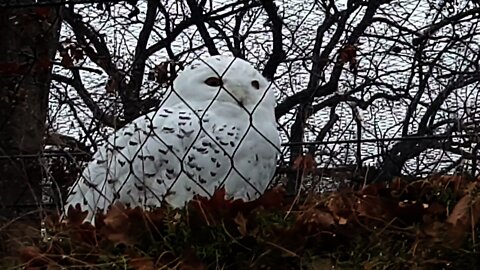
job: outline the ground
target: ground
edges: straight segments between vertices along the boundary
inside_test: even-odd
[[[97,216],[95,226],[80,223],[84,214],[72,208],[72,216],[68,224],[59,222],[55,216],[46,217],[43,234],[29,226],[24,227],[21,234],[12,234],[12,223],[3,226],[2,237],[10,227],[10,242],[16,246],[2,262],[6,266],[30,269],[59,269],[63,267],[78,267],[82,269],[322,269],[475,269],[480,263],[478,248],[478,220],[480,216],[480,201],[477,193],[480,183],[462,176],[443,176],[407,182],[398,178],[389,185],[373,184],[355,189],[351,188],[325,194],[300,194],[296,196],[287,196],[281,187],[274,188],[256,201],[246,203],[239,201],[225,201],[220,190],[213,199],[198,198],[181,211],[164,207],[151,212],[126,208],[122,205],[116,205],[105,215]]]

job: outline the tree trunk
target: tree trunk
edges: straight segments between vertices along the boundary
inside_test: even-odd
[[[8,217],[15,216],[38,206],[41,200],[41,192],[42,166],[38,157],[28,158],[18,157],[24,155],[35,156],[41,153],[45,131],[51,75],[51,63],[54,58],[58,41],[60,24],[59,7],[49,7],[7,8],[0,8],[0,32],[2,36],[0,40],[0,202],[0,216]],[[15,1],[15,4],[33,4],[34,0]]]

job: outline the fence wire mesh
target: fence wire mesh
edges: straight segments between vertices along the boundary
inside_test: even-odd
[[[402,1],[323,1],[176,1],[149,1],[138,2],[68,1],[17,1],[2,5],[2,27],[14,43],[4,42],[6,54],[0,58],[2,79],[1,116],[2,208],[7,212],[26,206],[54,205],[61,212],[68,197],[93,211],[95,207],[105,208],[119,198],[134,206],[159,206],[170,195],[172,205],[197,194],[209,196],[218,187],[225,186],[232,190],[232,195],[252,199],[262,192],[273,179],[291,185],[323,191],[337,186],[340,181],[388,181],[398,176],[423,177],[435,174],[466,174],[474,178],[478,175],[479,33],[478,4],[474,1]],[[254,94],[255,102],[234,113],[229,110],[245,99],[237,88],[244,83]],[[204,56],[219,54],[239,57],[221,68],[201,60]],[[241,59],[246,59],[262,73],[253,81],[251,71],[232,69]],[[182,81],[191,83],[177,90],[175,81],[183,70],[190,71]],[[278,146],[269,130],[274,122],[278,127],[282,144]],[[182,91],[193,97],[202,92],[212,93],[197,103],[183,96]],[[274,178],[271,151],[279,147],[279,158]],[[269,101],[268,91],[276,96],[270,112],[262,109]],[[219,99],[231,99],[231,107],[221,108]],[[15,112],[24,106],[33,110],[26,116]],[[203,71],[217,74],[194,81]],[[165,106],[165,102],[175,99],[181,107]],[[36,90],[48,93],[48,98],[34,96]],[[51,61],[36,55],[37,51],[50,56]],[[19,177],[17,172],[29,170],[27,174]],[[209,92],[208,87],[223,90]],[[27,33],[33,40],[25,41]],[[31,86],[24,83],[32,78]]]
[[[250,64],[237,58],[216,56],[192,63],[177,77],[158,110],[141,117],[123,127],[110,137],[98,151],[68,195],[67,207],[79,204],[81,208],[94,214],[97,208],[107,210],[109,206],[119,201],[131,207],[141,207],[147,209],[159,207],[167,202],[173,207],[182,207],[196,195],[211,197],[218,189],[223,188],[228,197],[248,201],[257,198],[264,192],[274,175],[280,143],[275,121],[273,87]]]

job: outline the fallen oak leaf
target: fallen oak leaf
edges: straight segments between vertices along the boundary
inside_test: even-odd
[[[88,243],[94,245],[97,243],[97,236],[95,227],[90,223],[84,221],[88,215],[88,210],[82,211],[80,204],[76,204],[74,208],[71,204],[67,210],[67,214],[65,220],[62,221],[64,228],[68,229],[70,238],[77,240],[81,242]]]
[[[211,215],[215,215],[219,217],[227,215],[229,213],[236,212],[235,209],[240,208],[246,203],[241,199],[228,198],[227,194],[224,187],[216,189],[212,196],[210,198],[199,196],[195,196],[196,206],[202,208],[206,213]]]
[[[330,213],[315,208],[311,208],[303,211],[297,216],[297,223],[306,226],[306,229],[311,232],[330,228],[335,222],[334,216]]]
[[[436,201],[426,205],[427,211],[428,214],[432,216],[441,216],[445,214],[446,212],[446,207],[442,204]]]
[[[468,186],[467,180],[464,176],[460,175],[439,175],[441,176],[436,176],[431,178],[430,180],[434,186],[442,187],[443,188],[451,187],[452,188],[454,193],[459,193],[457,192],[461,190],[461,187],[464,187],[466,183]]]
[[[240,211],[234,219],[234,221],[238,226],[237,225],[238,230],[242,236],[247,236],[247,220]]]
[[[285,200],[286,190],[283,186],[277,186],[273,188],[269,190],[268,190],[257,199],[253,202],[258,201],[258,204],[262,206],[267,209],[274,208],[281,208],[283,205]]]
[[[209,226],[217,223],[223,218],[232,212],[232,202],[238,202],[239,200],[234,201],[226,198],[226,193],[224,187],[223,187],[216,190],[210,198],[205,197],[197,195],[194,199],[189,202],[193,209],[197,210],[198,216],[205,224]]]
[[[145,221],[147,221],[149,225],[155,227],[159,225],[160,224],[162,224],[166,215],[165,212],[165,208],[157,208],[148,211],[144,213]]]
[[[345,218],[350,216],[354,209],[353,208],[352,198],[351,198],[347,196],[349,195],[345,194],[336,193],[331,195],[326,202],[326,206],[327,208],[333,216],[335,220],[339,220],[343,217]]]
[[[465,240],[467,233],[471,230],[473,231],[480,218],[480,194],[478,191],[478,182],[473,182],[468,184],[464,191],[465,195],[457,202],[449,216],[447,218],[445,223],[442,223],[443,226],[439,226],[435,229],[429,229],[427,234],[431,236],[435,242],[455,248],[461,247]],[[428,231],[425,228],[424,231]]]
[[[88,215],[88,211],[86,210],[82,211],[81,206],[79,203],[74,206],[70,205],[67,210],[66,220],[69,225],[78,226],[82,224],[85,220]]]
[[[34,246],[27,246],[25,247],[24,247],[19,250],[20,258],[23,262],[27,263],[27,266],[30,267],[41,266],[45,266],[49,261],[42,253],[40,249],[38,247]]]
[[[293,163],[293,166],[292,166],[294,170],[302,171],[307,173],[310,172],[314,172],[316,167],[316,163],[312,154],[310,153],[306,153],[308,154],[298,156]]]
[[[346,218],[340,217],[339,221],[338,219],[338,224],[341,225],[343,225],[347,224],[348,220]]]
[[[454,226],[459,226],[466,230],[470,229],[475,227],[478,222],[480,218],[480,191],[478,190],[479,186],[479,182],[471,182],[467,187],[465,191],[466,194],[459,200],[448,217],[446,221]]]
[[[121,203],[115,203],[107,212],[99,224],[99,232],[109,240],[117,244],[133,245],[137,243],[139,239],[139,234],[145,229],[144,216],[144,212],[140,208],[128,209]]]
[[[136,258],[133,258],[129,260],[128,264],[132,269],[137,270],[154,270],[155,268],[154,262],[153,262],[152,258],[146,257],[140,257]]]

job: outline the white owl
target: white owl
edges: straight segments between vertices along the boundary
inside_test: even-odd
[[[242,59],[226,56],[213,56],[203,59],[196,60],[177,76],[158,110],[138,118],[119,130],[109,138],[107,144],[99,148],[80,177],[70,189],[65,208],[79,204],[82,211],[88,210],[87,222],[92,222],[96,211],[106,211],[111,204],[118,201],[128,206],[149,209],[157,207],[165,202],[176,208],[182,207],[197,194],[206,197],[211,196],[216,189],[223,187],[228,197],[248,201],[258,198],[266,189],[274,175],[280,144],[274,112],[275,101],[273,84],[269,82],[252,66]]]

